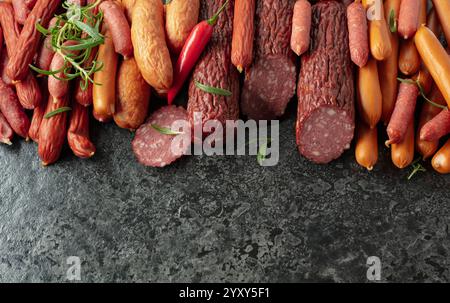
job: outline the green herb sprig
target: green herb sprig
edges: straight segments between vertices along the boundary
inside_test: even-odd
[[[389,26],[391,33],[396,33],[397,31],[397,20],[395,18],[395,13],[394,9],[391,9],[389,16]]]
[[[44,115],[44,118],[47,119],[48,119],[59,114],[69,111],[73,110],[72,109],[71,107],[60,107],[55,110]]]
[[[412,172],[408,175],[407,180],[411,180],[417,173],[422,172],[426,172],[426,170],[422,165],[420,162],[421,158],[417,158],[411,165],[412,169],[413,168]]]
[[[402,83],[413,84],[417,86],[419,90],[420,95],[428,102],[432,105],[439,108],[444,109],[448,109],[448,107],[444,105],[439,104],[435,102],[427,97],[421,84],[418,78],[417,80],[407,79],[398,78],[396,79]]]
[[[66,1],[62,6],[66,9],[65,13],[56,16],[57,21],[54,27],[46,29],[38,23],[36,23],[36,29],[44,35],[51,37],[51,46],[54,52],[64,58],[65,63],[63,68],[59,70],[45,71],[30,64],[30,68],[41,74],[54,77],[60,80],[70,81],[76,78],[81,78],[80,85],[84,91],[90,82],[94,84],[93,78],[93,74],[103,68],[103,64],[95,59],[89,64],[85,64],[91,56],[92,50],[99,45],[104,43],[104,36],[99,32],[103,17],[102,11],[94,14],[94,8],[98,6],[101,0],[97,1],[89,5],[81,7],[76,4]],[[65,42],[70,40],[78,42],[73,45],[64,45]],[[62,78],[56,75],[62,72]],[[78,53],[74,54],[75,50]]]
[[[165,135],[169,135],[176,136],[182,134],[184,132],[174,131],[169,128],[160,126],[156,124],[151,124],[151,127],[160,133]]]
[[[205,92],[217,95],[229,97],[230,96],[232,96],[232,92],[228,90],[220,88],[209,86],[201,83],[197,81],[195,81],[195,83],[196,87]]]

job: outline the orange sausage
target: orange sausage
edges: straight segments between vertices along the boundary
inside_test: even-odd
[[[376,60],[381,61],[386,59],[392,54],[392,49],[391,40],[389,39],[390,33],[387,22],[386,22],[383,3],[380,3],[381,7],[380,16],[374,16],[375,19],[369,21],[369,36],[371,54]],[[363,0],[363,5],[366,9],[370,9],[375,5],[373,0]]]
[[[378,159],[378,143],[377,128],[372,128],[372,129],[362,122],[358,122],[357,135],[355,151],[355,157],[358,164],[366,168],[370,171],[372,170]]]
[[[382,96],[378,76],[377,62],[372,57],[365,66],[359,69],[358,78],[358,107],[359,113],[362,119],[370,128],[374,128],[380,120],[382,111]]]
[[[448,105],[450,105],[450,57],[432,31],[425,26],[421,26],[415,36],[415,44],[424,63],[444,97]]]
[[[291,49],[299,56],[301,55],[309,49],[310,39],[311,20],[312,16],[311,4],[305,0],[298,0],[294,6],[294,10],[292,20]],[[234,30],[236,30],[236,26],[239,26],[236,17],[235,17],[234,22],[236,25]],[[248,1],[237,0],[236,3],[241,2],[250,2]],[[253,2],[253,8],[254,10],[254,1],[250,1]],[[235,9],[235,16],[237,16],[236,11]],[[253,21],[253,14],[251,19]],[[351,37],[351,31],[350,34]]]
[[[114,50],[113,42],[108,31],[105,34],[105,43],[99,46],[97,62],[98,61],[103,63],[103,68],[94,74],[94,82],[102,85],[93,85],[93,114],[96,119],[102,122],[107,122],[112,118],[115,111],[115,84],[117,65],[118,57]]]
[[[382,121],[386,126],[389,122],[390,118],[394,109],[398,90],[398,82],[397,78],[398,74],[398,64],[399,42],[397,33],[389,33],[392,50],[391,55],[386,60],[378,62],[379,79],[382,96]],[[394,17],[397,21],[399,10],[401,0],[388,0],[384,2],[385,15],[389,16],[392,10],[394,13]]]
[[[448,139],[446,143],[444,145],[434,156],[431,162],[432,166],[437,172],[442,174],[446,174],[450,173],[450,139]]]
[[[431,104],[425,101],[422,107],[419,119],[418,129],[416,135],[416,150],[422,155],[424,160],[434,155],[438,148],[439,144],[439,140],[431,141],[425,141],[420,139],[420,132],[423,126],[429,121],[433,119],[436,115],[440,113],[442,109]],[[434,85],[431,94],[427,97],[436,103],[443,105],[445,102],[439,90]]]
[[[407,131],[405,137],[403,141],[397,144],[392,144],[391,151],[391,158],[394,165],[399,168],[402,169],[410,165],[414,159],[414,121],[411,121],[408,125]]]
[[[420,67],[421,59],[420,61],[420,56],[414,44],[414,39],[409,39],[407,40],[402,40],[400,48],[399,59],[399,70],[405,75],[410,76],[418,72]]]
[[[450,19],[449,15],[450,11],[450,1],[446,0],[433,0],[433,4],[439,18],[441,26],[446,38],[447,43],[450,44]]]

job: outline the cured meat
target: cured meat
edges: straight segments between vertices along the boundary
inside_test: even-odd
[[[140,127],[136,132],[132,145],[133,150],[139,162],[144,165],[154,167],[163,167],[172,163],[186,153],[190,145],[191,140],[190,127],[187,121],[188,118],[186,110],[182,107],[172,106],[163,107],[156,111],[148,118],[147,122]],[[175,132],[184,132],[181,134],[167,134],[156,129],[164,129],[171,130]]]
[[[224,125],[227,120],[236,120],[239,116],[239,76],[231,61],[231,45],[233,14],[233,1],[231,1],[220,17],[213,34],[212,39],[196,66],[193,72],[189,87],[189,97],[187,109],[190,122],[193,124],[194,120],[194,114],[198,113],[202,113],[202,127],[207,121],[216,120]],[[226,0],[214,0],[212,1],[202,1],[201,14],[202,19],[210,18]],[[207,86],[229,90],[233,94],[228,97],[206,92],[198,88],[195,83],[196,81]]]
[[[273,119],[283,114],[288,103],[295,94],[296,70],[294,59],[294,54],[291,50],[290,45],[292,26],[292,18],[295,1],[289,0],[262,0],[257,2],[256,10],[255,41],[255,59],[254,63],[247,71],[241,98],[241,108],[244,115],[251,119],[261,120],[264,119]]]
[[[339,157],[345,149],[349,148],[354,135],[354,84],[348,44],[348,34],[346,29],[347,23],[344,6],[337,1],[320,2],[313,6],[313,15],[310,52],[305,54],[302,58],[302,67],[300,73],[298,87],[298,112],[296,129],[297,143],[299,151],[305,157],[317,163],[327,163]]]

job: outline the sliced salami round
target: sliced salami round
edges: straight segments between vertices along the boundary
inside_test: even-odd
[[[183,155],[187,153],[191,142],[191,128],[188,119],[187,111],[182,107],[172,105],[163,107],[156,111],[148,118],[147,122],[140,127],[136,132],[132,145],[133,150],[139,162],[145,166],[158,167],[163,167],[172,163]]]
[[[241,97],[241,109],[244,115],[251,119],[260,120],[267,120],[276,118],[284,114],[287,104],[295,94],[296,84],[296,68],[294,62],[286,56],[282,55],[276,55],[259,59],[247,72]]]

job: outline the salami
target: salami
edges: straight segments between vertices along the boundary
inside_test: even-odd
[[[191,136],[187,113],[184,108],[172,105],[163,107],[156,111],[148,118],[147,122],[140,127],[136,132],[135,138],[132,143],[132,147],[135,155],[139,162],[144,165],[154,167],[163,167],[172,163],[186,153],[190,145],[190,140]],[[185,123],[188,131],[181,134],[167,134],[157,129],[169,129],[175,132],[182,132],[187,130],[177,129],[175,123],[181,128]]]
[[[335,1],[318,2],[313,7],[313,14],[310,52],[301,57],[302,67],[300,73],[298,87],[298,112],[296,129],[297,143],[299,151],[305,157],[317,163],[327,163],[339,157],[349,147],[354,134],[354,84],[348,44],[347,22],[343,5]]]
[[[241,99],[241,108],[244,115],[248,116],[248,118],[260,120],[265,119],[273,119],[283,114],[288,103],[295,94],[296,69],[294,59],[294,54],[291,50],[290,45],[292,26],[293,9],[296,1],[288,0],[262,0],[257,2],[256,10],[255,43],[255,59],[254,63],[247,71],[244,83]]]
[[[221,16],[214,30],[213,36],[207,48],[198,62],[193,72],[189,87],[189,97],[187,109],[190,121],[193,126],[194,118],[195,113],[202,113],[202,127],[207,121],[216,120],[224,125],[227,120],[236,120],[239,116],[239,76],[231,61],[231,45],[233,14],[233,3],[230,3]],[[202,1],[201,14],[202,18],[206,19],[210,13],[216,11],[226,0],[215,0],[213,1]],[[197,87],[196,82],[209,86],[229,90],[232,94],[230,97],[209,93]],[[219,28],[220,32],[216,32]]]

